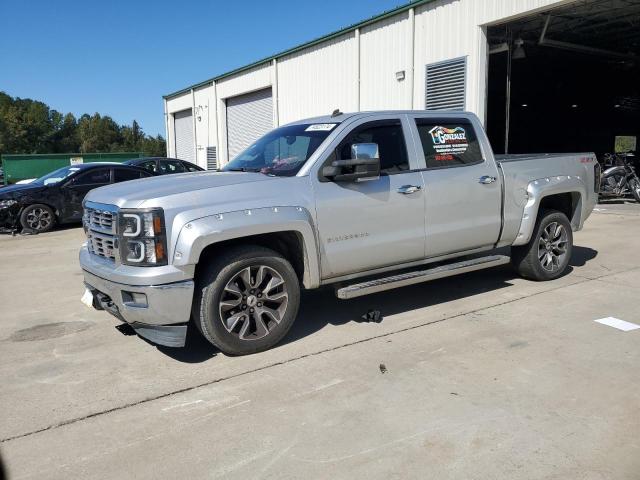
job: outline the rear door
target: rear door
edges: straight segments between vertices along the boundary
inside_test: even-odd
[[[115,167],[114,172],[113,183],[117,183],[125,181],[133,180],[138,179],[145,177],[152,176],[152,173],[147,171],[142,171],[135,169],[131,168],[127,168]]]
[[[412,143],[406,141],[408,131],[406,115],[401,117],[387,116],[376,116],[376,120],[361,119],[336,141],[337,145],[320,165],[318,173],[313,182],[318,226],[318,236],[322,251],[321,264],[323,279],[394,265],[424,258],[425,237],[424,224],[424,199],[423,180]],[[337,182],[329,181],[321,175],[323,165],[327,165],[334,160],[350,159],[351,147],[355,143],[378,143],[381,166],[380,178],[357,182]]]
[[[483,135],[479,123],[469,117],[444,115],[440,117],[413,115],[411,123],[416,132],[415,138],[419,139],[417,147],[421,149],[426,168],[422,172],[425,184],[426,206],[426,252],[429,257],[493,246],[498,239],[501,223],[501,184],[496,164],[488,153],[489,146],[482,144]]]

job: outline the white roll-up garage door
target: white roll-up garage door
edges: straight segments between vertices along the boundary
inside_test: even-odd
[[[229,98],[226,103],[228,160],[231,160],[257,139],[273,128],[273,108],[271,88]]]
[[[175,152],[176,158],[177,158],[195,163],[195,151],[193,131],[193,123],[192,110],[190,109],[174,113]]]

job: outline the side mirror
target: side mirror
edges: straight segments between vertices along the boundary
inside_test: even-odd
[[[335,182],[355,182],[378,179],[380,175],[380,162],[378,145],[375,143],[360,143],[351,145],[351,159],[345,160],[336,160],[332,162],[330,166],[325,166],[322,171],[323,176]]]

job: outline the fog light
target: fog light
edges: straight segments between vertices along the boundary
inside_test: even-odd
[[[122,298],[123,302],[126,306],[142,308],[147,308],[148,304],[146,294],[142,293],[122,291]]]

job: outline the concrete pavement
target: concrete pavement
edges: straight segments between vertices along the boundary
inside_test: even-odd
[[[602,205],[576,237],[571,273],[551,283],[534,283],[520,279],[505,267],[347,301],[336,300],[331,289],[306,293],[296,326],[282,346],[255,356],[232,358],[219,354],[195,334],[185,350],[160,349],[134,336],[125,337],[113,328],[117,322],[106,314],[88,310],[78,302],[83,289],[76,257],[83,230],[69,229],[35,237],[0,237],[0,299],[5,314],[0,326],[0,450],[12,478],[271,478],[638,478],[640,474],[640,388],[638,380],[640,330],[625,333],[592,321],[609,315],[640,324],[637,300],[640,290],[640,210],[637,205]],[[360,316],[373,307],[385,316],[381,324],[361,322]]]

